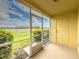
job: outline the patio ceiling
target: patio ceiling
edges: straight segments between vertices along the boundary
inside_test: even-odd
[[[22,2],[26,3],[26,2],[30,4],[36,8],[51,16],[58,14],[67,12],[78,8],[79,6],[79,0],[19,0]]]

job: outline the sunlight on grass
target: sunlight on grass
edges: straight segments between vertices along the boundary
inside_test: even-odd
[[[30,36],[29,29],[1,29],[9,32],[11,32],[13,35],[13,42],[18,41],[18,42],[12,44],[12,48],[13,50],[16,49],[21,48],[25,46],[29,45],[29,40]],[[22,41],[19,41],[20,40]]]

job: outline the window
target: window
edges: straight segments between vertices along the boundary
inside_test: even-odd
[[[13,36],[12,45],[12,49],[11,47],[12,51],[10,52],[15,53],[16,57],[19,56],[18,49],[21,55],[20,49],[21,50],[25,47],[31,44],[29,44],[30,32],[30,8],[22,4],[17,1],[13,0],[6,0],[8,1],[4,0],[0,0],[1,1],[0,4],[1,4],[0,7],[0,29],[6,31],[7,32],[11,32]],[[0,58],[4,58],[5,57],[0,57]],[[19,59],[21,58],[16,58]]]
[[[27,51],[32,51],[33,54],[35,51],[34,52],[32,51],[33,50],[33,47],[34,45],[40,43],[42,48],[42,40],[43,40],[44,45],[46,43],[49,41],[49,18],[36,11],[37,11],[19,2],[18,2],[18,0],[0,0],[0,51],[1,53],[0,53],[0,58],[2,59],[3,57],[4,59],[10,59],[13,58],[13,59],[22,59],[22,58],[26,58],[26,57],[31,56],[29,54],[31,54],[31,52],[24,52],[26,49]],[[9,35],[9,34],[6,35],[6,37],[5,37],[5,33],[7,33],[10,32],[12,34],[12,36],[10,35],[10,37],[8,38],[7,35]],[[6,38],[6,40],[2,40],[3,39],[2,36],[5,38]],[[7,40],[8,39],[11,38],[12,40]],[[6,42],[1,42],[1,40]],[[2,35],[2,32],[4,35]],[[12,36],[13,36],[13,39],[12,39]],[[32,39],[30,39],[31,37]],[[5,48],[7,49],[5,50]],[[31,12],[30,12],[31,9]],[[5,31],[5,33],[4,32]],[[42,35],[42,34],[44,34]],[[42,38],[44,38],[42,39]],[[44,16],[44,17],[43,16]],[[4,49],[3,48],[4,48]],[[10,49],[9,48],[10,48]],[[25,49],[24,48],[25,48]],[[35,49],[35,48],[34,48]],[[9,50],[8,49],[9,49]],[[36,50],[37,50],[37,49]],[[5,53],[6,52],[6,53]],[[15,56],[15,57],[14,57]]]
[[[49,31],[50,25],[49,18],[47,16],[43,16],[43,44],[47,43],[49,40]]]
[[[32,43],[41,42],[42,38],[41,40],[42,32],[42,18],[34,16],[32,16],[32,37],[33,35]]]

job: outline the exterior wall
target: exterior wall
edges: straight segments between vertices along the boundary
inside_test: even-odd
[[[55,41],[57,41],[57,44],[63,45],[71,48],[77,49],[77,19],[78,21],[77,17],[78,15],[76,14],[78,14],[77,10],[73,10],[73,11],[62,14],[54,16],[53,18],[52,16],[53,20],[52,18],[53,24],[51,26],[51,32],[54,34],[50,36],[54,37],[52,38],[52,42]],[[54,21],[55,23],[56,21],[57,25],[55,25]],[[57,33],[54,31],[57,30]],[[55,38],[56,36],[57,38],[58,39]],[[56,28],[56,26],[57,26],[57,27]],[[52,27],[53,27],[53,28],[52,29]],[[55,33],[56,33],[56,34],[55,35]]]

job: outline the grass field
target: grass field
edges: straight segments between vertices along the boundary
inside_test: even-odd
[[[1,29],[12,33],[13,37],[13,41],[17,41],[19,42],[17,42],[12,44],[12,48],[13,50],[19,48],[29,45],[29,41],[30,35],[29,29]],[[19,40],[22,40],[22,41],[18,41]],[[26,39],[24,40],[22,39]]]
[[[22,48],[29,45],[31,43],[29,42],[30,36],[30,29],[1,29],[8,32],[11,32],[13,36],[13,42],[15,42],[15,43],[12,44],[12,52],[16,51],[16,49],[21,48]],[[39,29],[32,29],[32,31],[35,30],[33,31],[37,30],[41,30]],[[17,42],[15,41],[19,41]],[[33,33],[32,34],[33,36]],[[21,41],[20,42],[20,40],[21,40]],[[32,39],[32,41],[33,41],[33,40]]]
[[[7,32],[11,32],[13,36],[13,41],[14,42],[12,45],[12,49],[15,50],[19,48],[21,48],[25,46],[29,45],[30,33],[30,29],[1,29],[7,31]],[[40,30],[38,29],[32,29],[32,31],[35,30]],[[14,41],[18,41],[19,42],[16,42]],[[19,41],[20,39],[22,41]]]
[[[23,47],[29,45],[29,40],[30,36],[29,29],[21,29],[18,31],[12,32],[14,39],[13,41],[22,40],[22,41],[17,42],[12,45],[12,48],[15,49]]]

